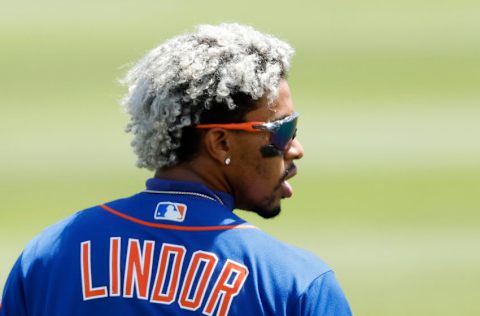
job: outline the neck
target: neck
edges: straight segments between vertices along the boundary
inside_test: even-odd
[[[214,191],[223,191],[232,194],[233,192],[222,174],[221,167],[217,166],[208,166],[213,162],[209,161],[200,161],[202,158],[197,158],[192,161],[178,164],[172,167],[158,169],[155,174],[156,178],[162,179],[193,182],[202,183]]]

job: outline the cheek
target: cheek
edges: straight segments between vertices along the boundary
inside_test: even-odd
[[[248,142],[243,144],[243,151],[238,152],[240,159],[242,163],[239,171],[238,176],[244,180],[242,186],[251,195],[265,195],[271,192],[274,187],[277,186],[284,170],[284,163],[282,157],[272,157],[266,158],[262,156],[260,148],[267,143],[268,135],[264,137],[250,138]]]
[[[282,163],[281,159],[277,158],[267,158],[259,157],[255,166],[254,178],[254,182],[260,187],[259,190],[264,191],[271,191],[273,187],[277,186],[282,176]]]
[[[271,163],[258,163],[255,168],[255,172],[258,178],[266,181],[271,180],[278,180],[279,178],[280,170],[279,165],[275,160],[275,164],[271,161]],[[260,158],[260,159],[264,160],[266,158]],[[274,159],[269,159],[267,160],[272,160]]]
[[[263,158],[259,156],[245,163],[240,173],[238,173],[236,178],[238,186],[237,187],[237,199],[238,207],[250,210],[261,209],[269,209],[281,198],[280,181],[283,174],[283,161],[279,158]]]

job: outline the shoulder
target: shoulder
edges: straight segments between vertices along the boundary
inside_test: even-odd
[[[298,298],[294,308],[295,314],[302,315],[312,315],[351,316],[352,314],[349,304],[332,270],[323,274],[311,282],[309,286],[306,289]]]
[[[42,255],[52,255],[54,250],[68,242],[76,240],[83,235],[96,235],[108,228],[112,219],[117,217],[105,211],[101,206],[104,204],[100,204],[77,211],[71,215],[47,227],[30,241],[26,246],[24,250],[24,257],[32,257]],[[131,197],[118,199],[107,203],[115,203],[115,205],[121,205],[128,204],[136,194]]]
[[[245,231],[239,230],[220,235],[217,240],[222,248],[222,243],[229,248],[229,252],[241,254],[243,258],[237,258],[243,261],[248,268],[250,281],[246,283],[251,293],[257,293],[255,297],[249,297],[250,301],[258,300],[265,310],[271,310],[272,314],[279,314],[279,311],[285,311],[286,315],[338,315],[349,315],[348,303],[339,285],[331,268],[318,256],[310,252],[283,242],[257,229]],[[331,314],[325,310],[335,311]],[[263,290],[258,292],[258,287]]]
[[[261,271],[275,286],[274,291],[285,291],[284,295],[288,297],[286,306],[287,314],[304,315],[324,315],[347,316],[351,315],[350,307],[341,287],[337,280],[333,271],[321,258],[310,252],[287,244],[260,231],[252,236],[262,248],[256,250],[256,256],[257,266],[262,266]]]
[[[295,293],[299,295],[304,292],[311,282],[323,274],[331,271],[331,268],[318,256],[308,251],[288,244],[273,237],[258,229],[253,229],[249,230],[240,230],[234,231],[218,236],[217,240],[219,248],[228,248],[228,252],[241,254],[244,257],[238,259],[243,260],[254,272],[254,277],[261,280],[265,284],[270,284],[278,290],[286,289],[290,294]]]
[[[76,212],[69,216],[47,227],[27,243],[22,253],[21,260],[21,266],[24,273],[27,274],[28,270],[39,263],[43,266],[47,266],[47,264],[53,260],[59,260],[59,257],[72,255],[73,249],[73,245],[78,246],[80,240],[86,235],[97,235],[103,233],[108,223],[104,217],[109,215],[98,206],[94,206]]]
[[[78,223],[87,219],[95,208],[91,208],[76,213],[54,224],[50,225],[28,242],[23,251],[22,256],[22,268],[27,269],[36,260],[48,260],[54,257],[58,253],[59,249],[65,246],[65,241],[76,234],[72,230],[78,229]]]
[[[282,241],[266,233],[259,229],[253,229],[243,233],[237,241],[236,239],[237,247],[243,248],[243,250],[250,254],[253,259],[258,263],[264,262],[275,263],[269,268],[274,269],[280,269],[301,275],[308,274],[312,279],[332,269],[320,258],[311,252],[289,244]],[[310,271],[304,271],[306,267]]]
[[[293,276],[303,282],[307,282],[331,270],[327,263],[322,260],[321,258],[309,251],[289,244],[279,240],[265,233],[260,231],[256,240],[257,243],[260,238],[262,241],[262,248],[257,250],[262,253],[264,258],[268,258],[276,263],[272,266],[282,269],[281,273],[289,272]]]

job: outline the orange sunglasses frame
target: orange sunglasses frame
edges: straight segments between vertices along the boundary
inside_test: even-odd
[[[268,131],[268,129],[262,128],[263,126],[266,122],[245,122],[243,123],[239,123],[217,124],[201,124],[194,126],[197,128],[203,129],[220,128],[231,130],[240,130],[250,132],[257,132]]]

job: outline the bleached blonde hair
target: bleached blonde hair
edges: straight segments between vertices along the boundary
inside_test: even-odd
[[[242,104],[235,104],[232,96],[238,93],[244,94],[256,101],[265,95],[270,103],[276,98],[280,80],[286,77],[294,51],[290,45],[270,35],[258,32],[253,27],[236,24],[221,24],[217,26],[207,25],[199,25],[195,32],[177,36],[150,51],[135,65],[128,72],[122,83],[128,87],[128,92],[123,101],[123,105],[131,117],[126,129],[134,135],[131,145],[138,157],[137,165],[153,170],[178,164],[177,150],[181,145],[182,128],[199,123],[202,110],[209,109],[214,104],[222,104],[232,110]]]

